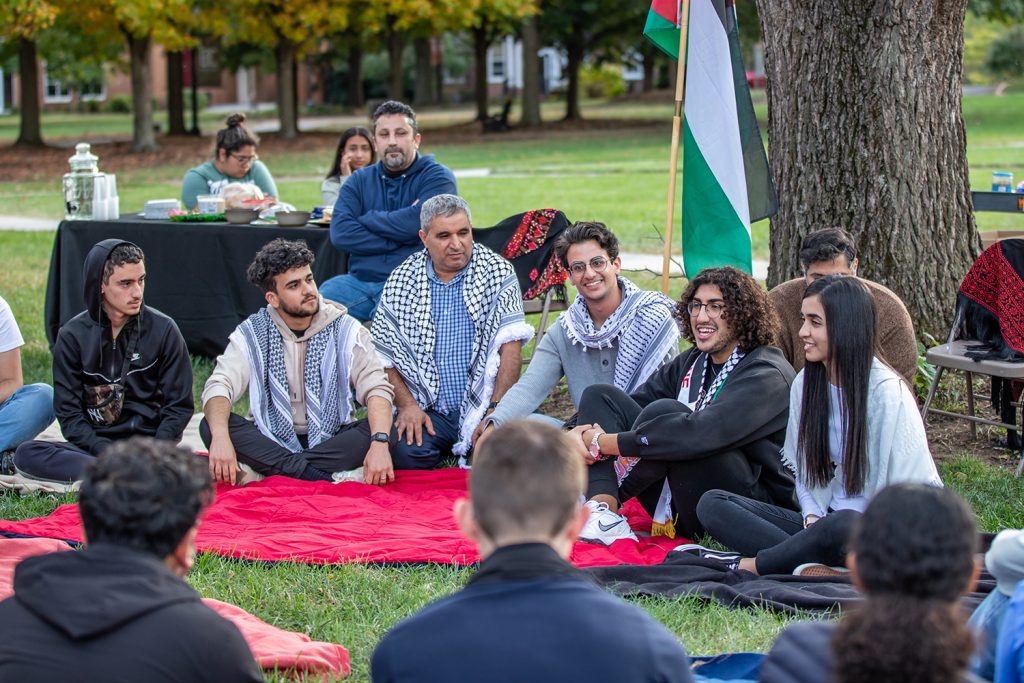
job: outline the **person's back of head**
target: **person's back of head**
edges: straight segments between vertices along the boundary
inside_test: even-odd
[[[896,484],[885,489],[872,499],[852,534],[849,560],[854,582],[866,595],[866,601],[842,620],[832,638],[835,680],[839,683],[866,683],[915,681],[941,683],[960,681],[973,651],[973,639],[957,599],[972,588],[977,577],[975,557],[978,542],[974,515],[954,491],[926,485]]]
[[[497,428],[475,453],[469,484],[471,505],[456,509],[462,531],[480,544],[481,554],[486,556],[494,548],[518,543],[541,542],[550,544],[563,555],[567,555],[585,518],[579,501],[587,483],[584,465],[564,433],[552,426],[530,420],[516,420]]]
[[[167,442],[145,437],[135,437],[116,442],[86,468],[80,491],[79,502],[81,518],[87,542],[111,544],[149,553],[161,559],[172,555],[191,534],[201,510],[212,501],[213,493],[208,468],[189,451]]]

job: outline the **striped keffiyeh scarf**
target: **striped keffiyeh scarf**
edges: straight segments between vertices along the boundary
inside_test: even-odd
[[[617,339],[618,346],[613,384],[626,393],[632,393],[660,366],[668,353],[678,347],[679,330],[673,315],[674,303],[662,293],[641,289],[625,278],[618,276],[618,284],[622,294],[622,301],[618,307],[599,329],[595,329],[592,319],[582,296],[578,295],[572,305],[558,318],[570,341],[588,348],[610,347]]]
[[[525,322],[521,292],[511,263],[477,242],[474,247],[462,287],[467,311],[474,324],[474,335],[467,387],[460,409],[460,440],[452,447],[463,465],[471,443],[472,433],[482,418],[493,391],[498,368],[500,346],[511,341],[529,342],[533,335],[533,328]],[[425,249],[412,255],[395,269],[385,284],[371,330],[375,346],[384,366],[397,369],[419,406],[424,409],[431,408],[436,402],[440,386],[439,374],[434,355],[436,332],[431,313],[431,299],[426,267],[429,256]]]
[[[309,447],[313,447],[335,435],[341,427],[352,420],[352,401],[349,376],[358,323],[350,316],[342,315],[307,340],[303,378],[308,430],[307,435]],[[264,308],[252,315],[239,326],[245,352],[250,366],[250,411],[261,432],[293,453],[303,450],[294,428],[285,366],[282,336],[271,317],[268,309]]]

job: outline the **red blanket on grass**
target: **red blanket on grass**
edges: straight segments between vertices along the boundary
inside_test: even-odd
[[[218,485],[216,500],[203,514],[197,541],[198,550],[232,557],[268,561],[290,560],[314,564],[359,562],[376,563],[408,563],[425,562],[465,565],[479,560],[475,545],[461,536],[451,515],[454,501],[466,495],[467,471],[455,469],[429,471],[398,471],[395,483],[381,488],[352,482],[339,484],[300,481],[275,476],[243,487]],[[683,540],[660,537],[617,541],[608,547],[577,542],[570,559],[578,567],[630,564],[648,565],[663,562],[668,551]],[[63,505],[47,517],[18,522],[0,521],[0,530],[28,536],[82,541],[77,505]],[[649,531],[651,520],[634,501],[624,509],[635,531]]]
[[[282,630],[267,623],[233,604],[207,598],[202,601],[221,616],[234,623],[242,634],[258,664],[263,670],[283,672],[293,678],[332,680],[349,674],[350,662],[347,650],[338,644],[314,641],[304,634]],[[14,569],[21,560],[37,555],[70,550],[66,544],[55,540],[35,538],[31,539],[0,539],[0,601],[13,594]]]

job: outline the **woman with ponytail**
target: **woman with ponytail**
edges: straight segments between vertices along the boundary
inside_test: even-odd
[[[731,558],[691,545],[690,552],[731,561],[737,568],[759,574],[801,573],[806,575],[842,573],[850,531],[869,501],[886,486],[904,481],[942,486],[929,449],[915,398],[900,376],[876,357],[874,300],[866,286],[854,277],[830,276],[815,281],[806,289],[801,310],[803,321],[800,334],[807,363],[791,386],[789,419],[782,460],[795,475],[800,513],[720,490],[705,492],[696,509],[701,523],[714,538],[738,552]]]
[[[972,589],[978,577],[977,536],[974,517],[964,502],[951,491],[931,486],[902,484],[890,486],[876,496],[855,525],[847,562],[854,585],[864,594],[864,601],[849,611],[839,622],[811,622],[792,625],[781,634],[762,665],[758,680],[762,683],[956,683],[979,680],[965,672],[975,644],[958,598]]]
[[[268,169],[258,157],[256,151],[259,140],[244,124],[246,116],[240,112],[227,117],[226,127],[217,133],[213,159],[187,171],[183,179],[182,202],[189,211],[197,206],[199,195],[221,195],[225,186],[231,183],[253,184],[267,197],[274,198],[278,196],[276,185]]]

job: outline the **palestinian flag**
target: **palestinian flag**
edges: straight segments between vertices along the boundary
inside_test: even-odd
[[[776,193],[771,181],[762,140],[755,116],[740,51],[734,0],[690,0],[690,10],[686,68],[683,152],[682,242],[685,271],[691,277],[706,267],[732,265],[748,273],[752,272],[750,224],[775,214],[778,208]],[[680,3],[676,0],[653,0],[643,34],[671,57],[678,59]]]

